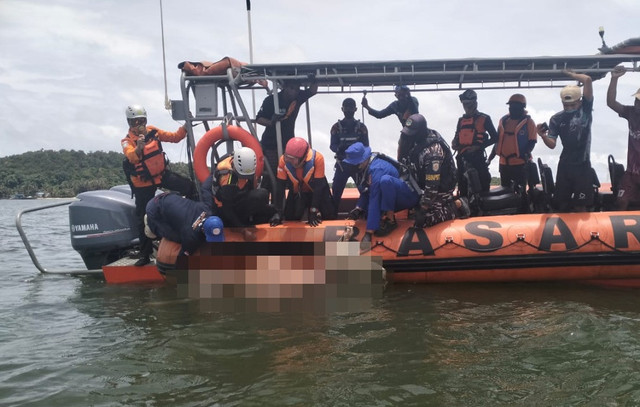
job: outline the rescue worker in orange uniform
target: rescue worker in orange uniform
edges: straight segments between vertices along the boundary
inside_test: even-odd
[[[175,132],[168,132],[147,124],[147,112],[141,105],[131,105],[126,108],[125,112],[129,128],[127,136],[121,140],[121,145],[126,159],[123,163],[125,174],[130,185],[135,199],[137,222],[140,242],[140,251],[139,258],[135,265],[142,266],[149,263],[152,250],[152,240],[147,237],[144,232],[144,217],[147,204],[155,195],[158,188],[165,188],[177,192],[189,198],[195,198],[197,194],[195,187],[189,179],[167,170],[167,161],[160,142],[180,142],[187,134],[184,125]]]
[[[528,179],[527,164],[531,158],[531,153],[537,141],[537,133],[536,124],[526,112],[526,97],[521,94],[513,94],[507,103],[509,107],[509,114],[502,117],[499,122],[498,131],[498,140],[489,158],[489,163],[496,154],[500,157],[499,169],[502,187],[512,187],[526,198],[526,188]],[[526,210],[526,199],[524,201],[522,210]]]
[[[277,185],[275,197],[276,209],[281,210],[286,188],[289,190],[284,207],[284,220],[301,220],[306,210],[308,222],[311,226],[318,226],[325,219],[336,219],[336,214],[329,186],[325,176],[324,156],[319,152],[310,148],[306,140],[295,136],[287,143],[284,155],[280,157],[277,172]],[[270,224],[274,226],[280,223],[275,221]]]
[[[478,172],[481,191],[476,192],[485,193],[489,191],[491,177],[486,160],[485,149],[495,143],[498,137],[490,116],[477,110],[477,95],[474,90],[468,89],[459,96],[465,113],[458,121],[451,148],[457,152],[456,158],[458,171],[458,188],[461,196],[468,196],[468,186],[464,174],[466,170],[473,168]]]
[[[269,202],[269,192],[265,188],[255,188],[255,177],[257,162],[255,151],[248,147],[242,147],[235,150],[233,154],[219,162],[213,172],[202,184],[201,192],[203,201],[213,209],[222,219],[225,227],[245,227],[257,224],[270,222],[273,216],[277,214],[277,210]]]

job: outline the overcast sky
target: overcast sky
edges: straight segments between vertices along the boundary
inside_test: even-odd
[[[164,82],[159,0],[0,0],[0,157],[36,150],[120,151],[120,140],[128,130],[123,111],[128,104],[143,104],[149,113],[149,123],[171,131],[180,126],[164,108]],[[449,0],[445,1],[371,0],[253,0],[251,13],[254,63],[438,59],[476,57],[524,57],[554,55],[592,55],[601,44],[597,27],[605,26],[608,46],[640,35],[636,25],[640,19],[640,3],[636,0],[538,0],[527,2]],[[180,99],[178,63],[187,60],[218,60],[226,55],[249,62],[248,20],[245,0],[163,0],[168,91],[170,99]],[[594,83],[595,96],[592,159],[602,182],[607,182],[606,159],[610,153],[626,165],[627,124],[605,105],[609,76]],[[551,115],[561,109],[558,89],[518,90],[479,90],[479,109],[492,117],[495,124],[507,111],[506,101],[513,92],[525,93],[529,112],[536,122],[548,121]],[[456,91],[415,93],[427,122],[450,142],[462,109]],[[313,146],[329,157],[329,132],[331,125],[341,117],[340,104],[345,95],[316,95],[310,104]],[[400,128],[395,116],[380,120],[367,115],[364,122],[368,126],[373,150],[394,156]],[[618,100],[624,104],[633,104],[632,95],[640,85],[640,73],[629,73],[620,79]],[[550,150],[540,141],[533,152],[555,169],[561,147]],[[369,96],[370,105],[380,110],[393,100],[393,93],[379,93]],[[184,143],[165,146],[172,161],[187,161]],[[306,121],[302,110],[298,122],[298,134],[306,136]],[[267,93],[256,91],[257,107]],[[498,176],[497,159],[492,166],[492,175]],[[326,171],[332,174],[332,158]],[[359,103],[361,94],[352,95]]]

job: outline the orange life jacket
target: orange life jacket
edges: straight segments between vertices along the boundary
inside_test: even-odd
[[[486,137],[485,118],[483,115],[476,115],[468,117],[462,117],[459,122],[458,142],[460,153],[463,153],[469,147],[477,145],[482,145]]]
[[[511,120],[506,116],[500,121],[499,130],[499,137],[496,152],[500,157],[500,164],[507,165],[521,165],[526,162],[525,151],[521,151],[526,148],[528,141],[527,126],[529,115],[520,121]]]
[[[304,163],[302,167],[302,177],[299,179],[297,175],[297,169],[290,163],[286,162],[285,167],[286,172],[288,177],[292,184],[292,192],[298,193],[305,184],[309,190],[313,191],[310,185],[311,178],[313,177],[315,170],[315,163],[316,151],[311,149],[308,154]]]
[[[144,187],[154,185],[160,185],[162,181],[162,175],[166,169],[167,163],[166,157],[163,151],[161,143],[156,136],[156,131],[152,130],[147,136],[148,140],[145,145],[142,156],[139,162],[131,166],[130,170],[125,172],[130,179],[134,187]]]
[[[230,156],[217,164],[214,176],[217,184],[215,188],[219,188],[223,187],[227,185],[236,185],[240,189],[244,189],[247,184],[249,180],[242,178],[238,177],[236,173],[233,170],[231,160],[232,162],[232,157]],[[218,207],[222,207],[222,202],[218,200],[216,196],[217,192],[217,189],[214,192],[214,201]]]

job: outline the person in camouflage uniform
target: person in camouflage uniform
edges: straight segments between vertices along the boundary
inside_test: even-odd
[[[450,148],[438,132],[427,127],[426,119],[421,114],[413,114],[407,121],[402,131],[401,137],[414,145],[405,161],[415,178],[422,193],[420,200],[420,206],[415,213],[415,222],[414,226],[420,228],[429,227],[442,222],[456,218],[458,205],[454,200],[453,193],[456,183],[455,165]],[[459,202],[460,207],[464,207],[463,201]]]

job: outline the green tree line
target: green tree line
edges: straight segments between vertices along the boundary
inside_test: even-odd
[[[113,186],[127,183],[122,168],[123,154],[115,151],[105,152],[101,151],[85,153],[84,151],[66,150],[55,151],[51,150],[41,150],[0,158],[0,199],[7,199],[16,194],[23,194],[27,196],[35,196],[40,192],[52,197],[73,197],[82,192],[93,190],[108,189]],[[171,163],[171,170],[184,175],[188,175],[188,167],[186,163]]]
[[[127,183],[122,168],[123,154],[119,152],[105,152],[101,151],[85,153],[84,151],[66,150],[55,151],[51,150],[41,150],[0,158],[0,199],[7,199],[16,194],[22,194],[26,196],[35,196],[39,193],[43,193],[50,197],[73,197],[82,192],[93,190],[108,189],[113,186]],[[188,176],[189,172],[187,163],[171,163],[171,170],[182,175]],[[492,178],[492,184],[499,185],[499,178]],[[355,186],[350,183],[349,187]]]

